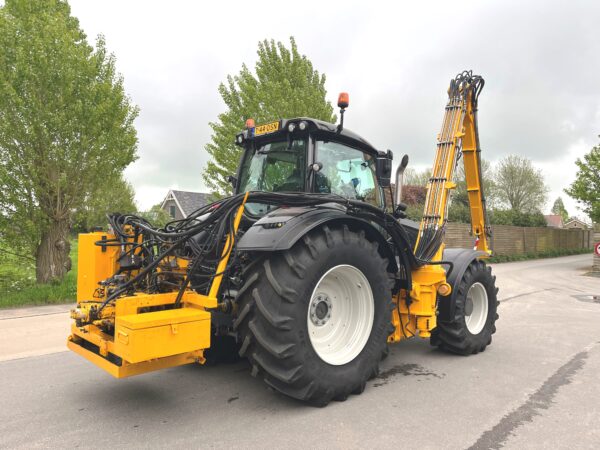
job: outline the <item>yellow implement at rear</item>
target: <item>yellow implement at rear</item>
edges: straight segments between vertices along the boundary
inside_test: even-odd
[[[77,353],[117,378],[126,377],[160,369],[191,363],[205,363],[203,351],[210,347],[211,325],[211,314],[208,310],[218,307],[217,296],[222,278],[222,273],[226,266],[233,246],[233,240],[242,216],[247,195],[235,215],[233,235],[228,234],[219,265],[208,295],[202,295],[188,289],[178,300],[178,291],[152,294],[138,293],[116,299],[113,303],[102,306],[103,300],[98,292],[100,282],[107,279],[118,271],[119,246],[97,246],[96,242],[114,239],[114,235],[98,232],[79,235],[78,292],[78,307],[70,312],[74,321],[67,344],[68,348]],[[101,331],[107,327],[114,329],[114,334]],[[182,261],[182,268],[187,265]]]

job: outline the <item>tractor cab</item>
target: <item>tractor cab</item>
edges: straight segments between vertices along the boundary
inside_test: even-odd
[[[298,118],[294,119],[284,119],[255,127],[254,120],[248,120],[246,129],[236,137],[236,143],[245,149],[237,176],[234,180],[236,193],[251,191],[284,192],[301,192],[337,195],[352,200],[362,201],[381,208],[386,206],[383,188],[389,187],[392,162],[392,151],[380,152],[365,140],[342,126],[310,118]],[[249,205],[249,212],[260,215],[268,211],[259,205]]]

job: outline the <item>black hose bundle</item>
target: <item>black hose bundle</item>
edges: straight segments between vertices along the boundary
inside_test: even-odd
[[[120,296],[138,290],[149,292],[159,292],[168,282],[159,278],[163,275],[173,274],[164,268],[169,258],[175,256],[188,259],[187,271],[170,288],[179,288],[179,299],[187,287],[197,288],[210,284],[215,276],[227,273],[237,261],[236,238],[234,231],[234,222],[237,211],[244,201],[245,194],[238,194],[217,201],[201,208],[190,214],[187,218],[170,222],[162,228],[153,227],[145,218],[134,215],[113,214],[108,217],[115,239],[98,241],[97,246],[121,246],[121,257],[137,255],[140,263],[132,269],[121,269],[121,271],[134,270],[139,271],[106,297],[101,308]],[[300,193],[249,192],[247,203],[257,203],[276,206],[313,206],[331,203],[343,205],[349,214],[377,224],[387,231],[404,266],[414,268],[426,263],[413,255],[409,238],[405,230],[395,218],[378,207],[362,202],[331,194]],[[223,257],[231,252],[227,265],[223,273],[217,273],[217,268]],[[193,273],[195,284],[190,286],[190,277]],[[203,281],[201,285],[197,285],[198,273]],[[233,237],[228,242],[227,236]],[[161,270],[156,270],[162,263]],[[225,248],[227,241],[229,246]]]

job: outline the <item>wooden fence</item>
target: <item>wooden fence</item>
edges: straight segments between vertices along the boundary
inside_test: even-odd
[[[532,253],[538,253],[558,249],[572,249],[593,248],[594,234],[592,230],[572,229],[561,229],[541,227],[519,227],[503,225],[493,225],[492,230],[491,247],[496,255]],[[470,234],[470,225],[461,223],[449,223],[445,238],[446,248],[473,248],[475,239]]]
[[[594,254],[592,272],[599,273],[600,273],[600,256]],[[600,242],[600,223],[594,225],[594,230],[593,243],[597,243]]]

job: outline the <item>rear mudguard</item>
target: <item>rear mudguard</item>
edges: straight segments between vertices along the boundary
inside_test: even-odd
[[[457,291],[455,289],[462,278],[467,268],[473,261],[482,256],[486,255],[484,251],[479,251],[468,249],[454,248],[452,249],[445,249],[443,253],[443,260],[452,263],[443,265],[447,272],[447,282],[451,285],[452,290],[449,296],[440,296],[438,300],[438,322],[452,322],[454,317]]]
[[[389,270],[396,274],[398,270],[395,255],[382,232],[375,226],[369,222],[360,218],[349,215],[343,206],[336,204],[327,204],[316,207],[282,207],[266,215],[253,224],[244,234],[237,244],[237,250],[258,252],[279,251],[290,249],[303,236],[315,228],[326,224],[330,226],[347,224],[350,228],[363,229],[367,238],[378,243],[380,251],[389,261]]]

